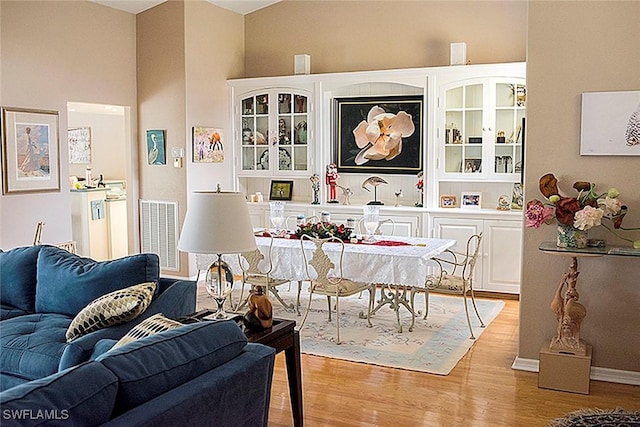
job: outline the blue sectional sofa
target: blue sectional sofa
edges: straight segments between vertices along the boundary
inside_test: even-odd
[[[119,339],[140,322],[157,313],[162,313],[169,318],[175,318],[195,312],[196,294],[196,282],[160,278],[159,258],[154,254],[138,254],[111,261],[98,262],[91,259],[77,256],[54,246],[43,245],[16,248],[0,253],[0,391],[54,374],[89,360],[94,351],[95,344],[102,339]],[[129,322],[93,331],[67,343],[66,333],[74,317],[93,300],[108,293],[146,282],[156,282],[155,293],[145,312]]]
[[[184,325],[113,348],[114,340],[100,340],[92,360],[41,379],[22,384],[0,393],[1,426],[120,426],[125,427],[202,426],[247,427],[267,425],[269,404],[275,354],[275,350],[260,344],[249,343],[238,325],[231,320]]]

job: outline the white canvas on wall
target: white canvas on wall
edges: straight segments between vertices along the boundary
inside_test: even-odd
[[[640,91],[621,91],[617,92],[595,92],[582,94],[582,109],[581,142],[580,155],[589,155],[632,156],[640,156]]]

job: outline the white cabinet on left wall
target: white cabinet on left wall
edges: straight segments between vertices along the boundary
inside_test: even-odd
[[[261,79],[254,81],[254,88],[243,87],[241,83],[232,84],[232,97],[235,101],[233,107],[233,137],[237,155],[237,176],[268,176],[285,177],[308,176],[313,147],[313,96],[310,90],[270,86],[268,81],[260,83]],[[265,86],[256,88],[259,83]]]

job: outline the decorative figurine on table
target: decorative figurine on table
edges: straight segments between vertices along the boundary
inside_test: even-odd
[[[255,286],[249,298],[249,309],[243,318],[243,322],[246,328],[252,330],[261,330],[271,328],[273,321],[273,314],[272,305],[268,297],[264,292],[264,286]]]
[[[403,196],[403,192],[402,189],[399,189],[399,191],[394,193],[396,200],[395,207],[397,207],[401,206],[400,204],[400,200]]]
[[[418,180],[416,184],[416,187],[418,191],[419,195],[419,200],[415,204],[416,207],[423,207],[423,194],[424,188],[423,171],[420,171],[417,175]]]
[[[326,172],[325,179],[326,183],[329,187],[329,199],[326,203],[340,203],[337,199],[336,194],[337,180],[339,177],[337,170],[337,167],[335,163],[331,163],[326,166]]]
[[[319,200],[320,182],[320,178],[318,174],[314,173],[310,178],[313,194],[313,200],[311,204],[315,205],[320,204]]]
[[[345,205],[350,205],[350,198],[353,194],[353,192],[349,187],[345,187],[340,185],[337,186],[342,190],[343,201],[342,204]]]
[[[387,181],[377,176],[371,176],[363,181],[362,188],[370,192],[370,191],[366,186],[370,185],[374,187],[374,200],[367,203],[369,205],[385,205],[382,202],[377,200],[377,187],[382,184],[388,184]]]

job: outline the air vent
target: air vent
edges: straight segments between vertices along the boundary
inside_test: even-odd
[[[160,267],[164,269],[179,271],[179,259],[177,247],[178,233],[178,207],[177,202],[156,201],[140,200],[141,228],[141,238],[142,252],[158,254],[160,261]]]

